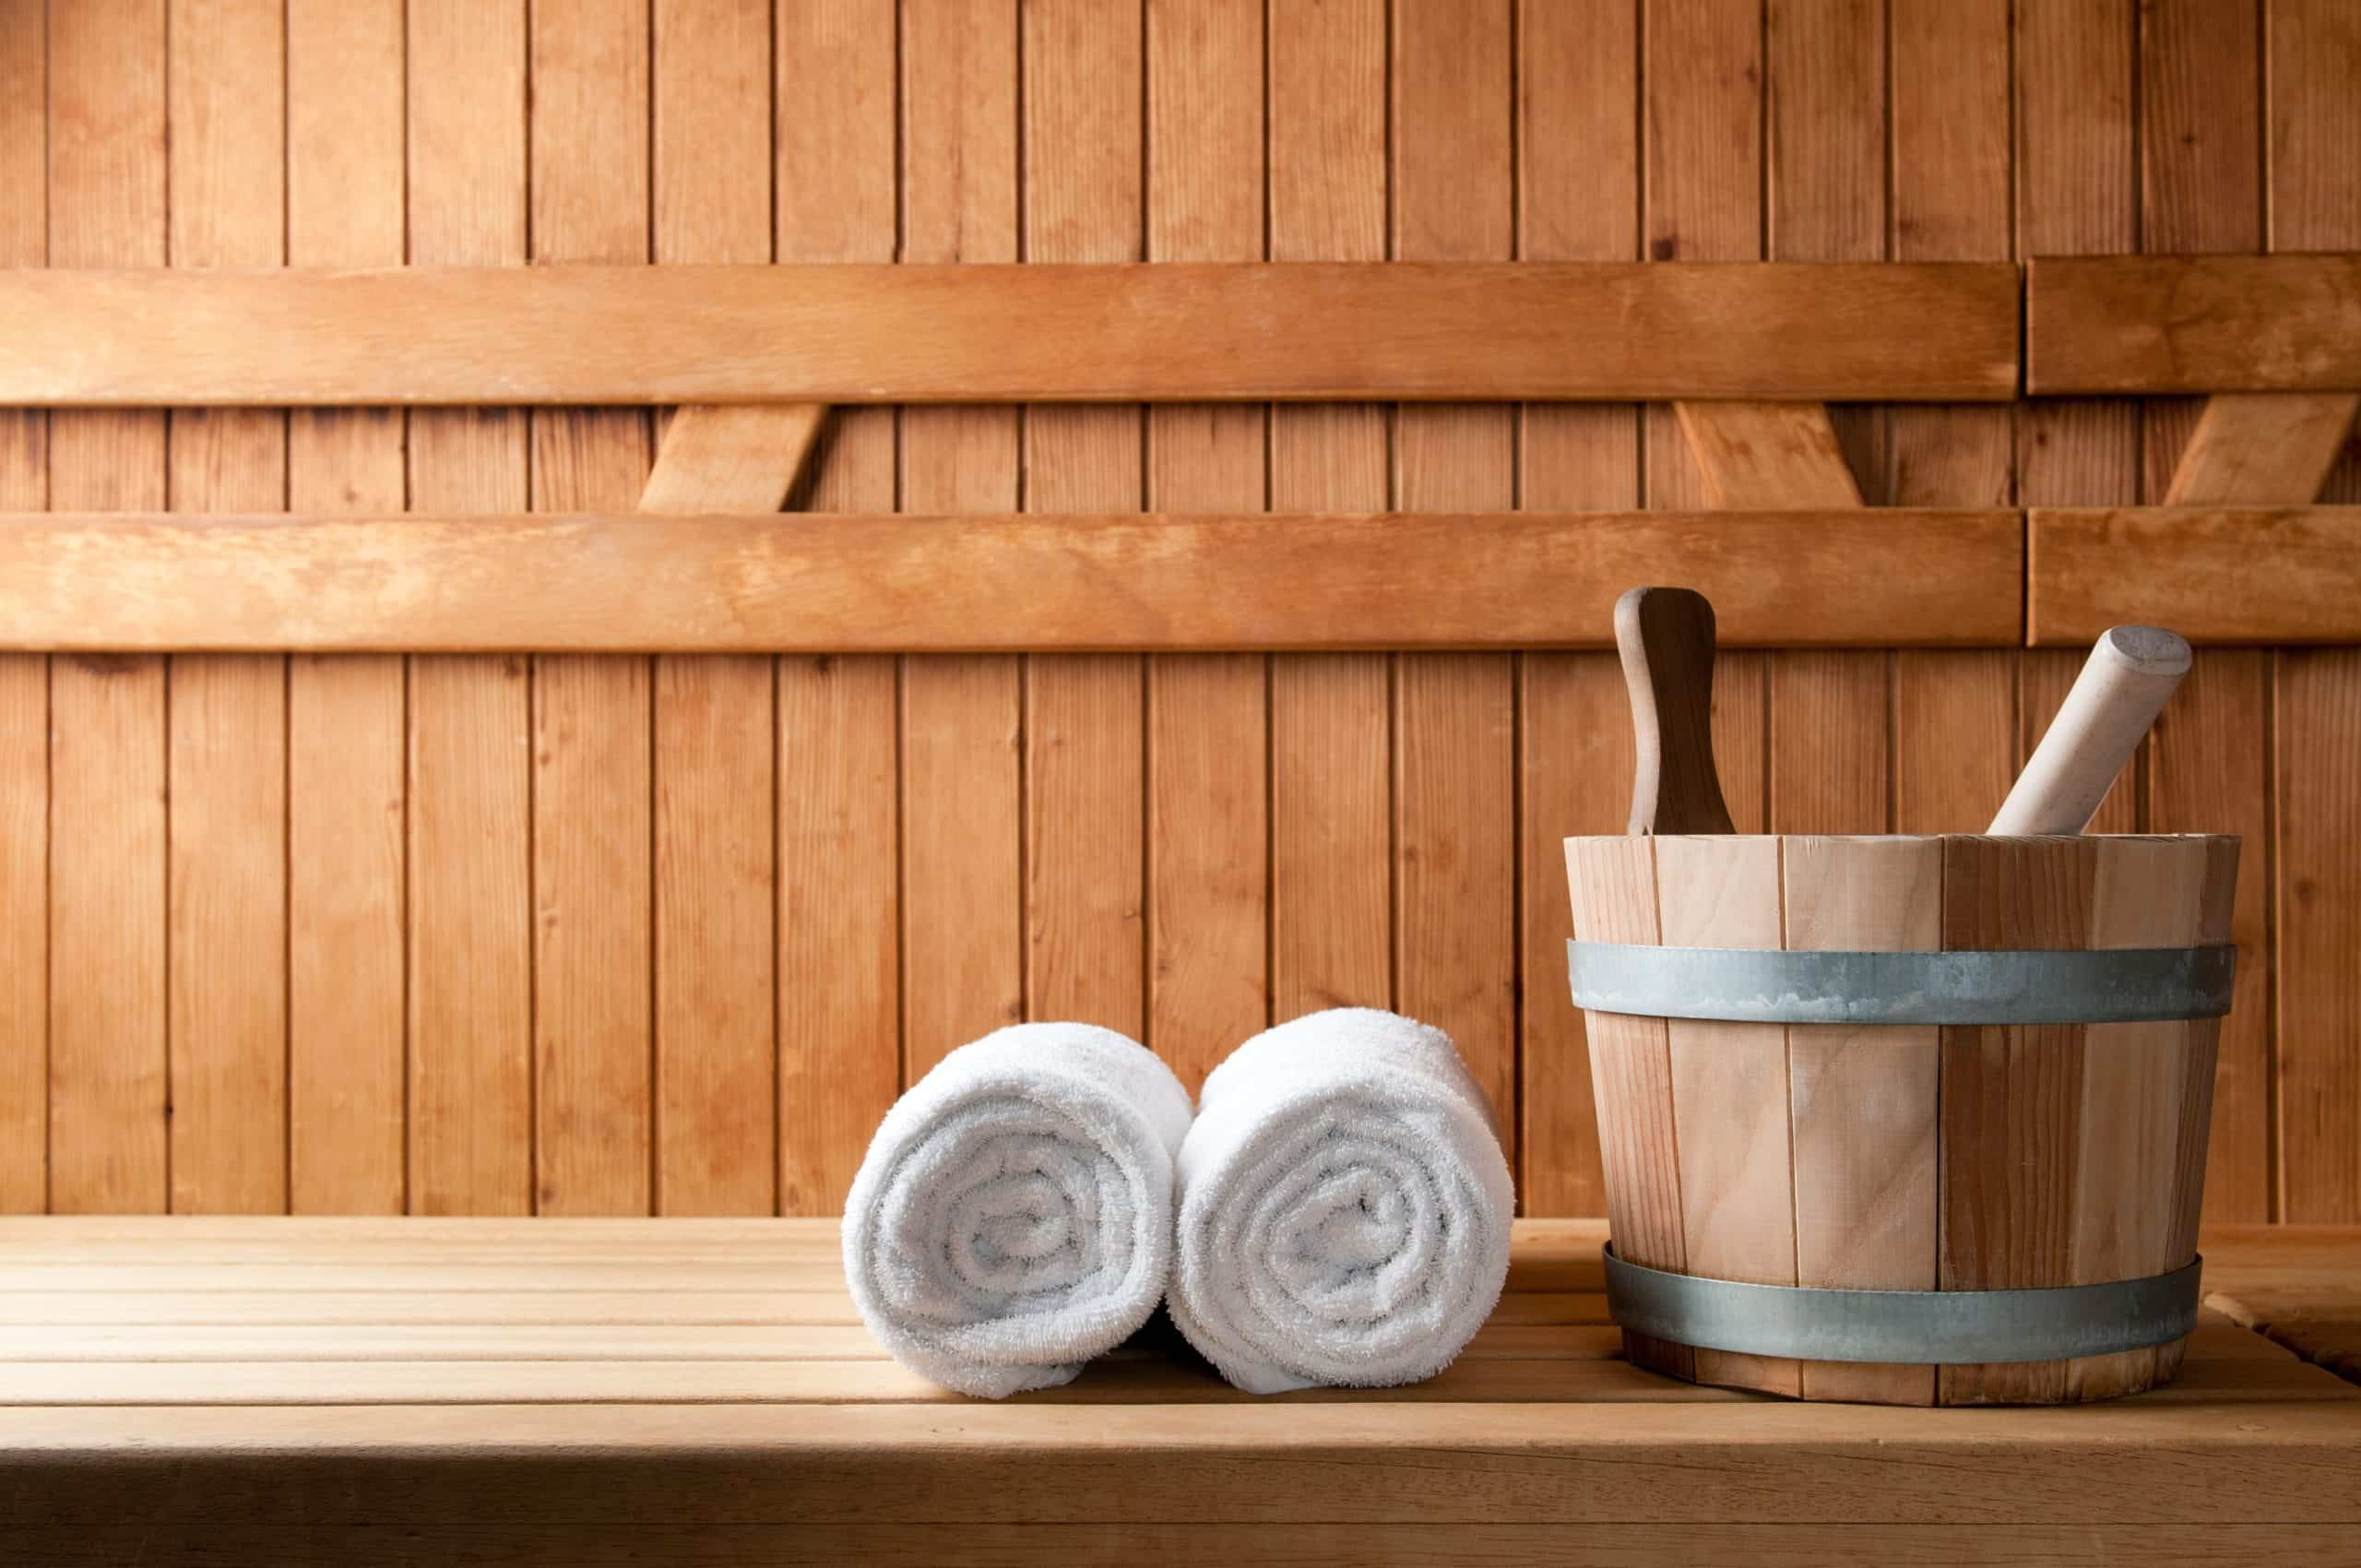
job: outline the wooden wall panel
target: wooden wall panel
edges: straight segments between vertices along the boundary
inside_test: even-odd
[[[1652,260],[1738,261],[1762,259],[1763,241],[1762,12],[1753,0],[1645,0],[1643,9],[1643,233],[1645,257]],[[1761,654],[1725,654],[1715,665],[1712,723],[1720,773],[1734,823],[1739,832],[1764,832],[1768,806],[1767,659]],[[1705,505],[1701,475],[1670,406],[1651,406],[1644,416],[1644,504],[1654,509],[1691,509]]]
[[[529,661],[515,657],[412,659],[409,680],[408,880],[409,1079],[408,1208],[414,1213],[529,1214],[535,1198]],[[410,261],[517,265],[526,262],[527,15],[522,0],[409,0],[408,6],[408,219]],[[409,491],[412,506],[454,505],[523,512],[529,498],[526,417],[515,410],[419,410],[409,418]]]
[[[2204,1218],[2216,1222],[2258,1222],[2272,1217],[2269,897],[2269,801],[2271,757],[2267,732],[2271,656],[2266,650],[2208,647],[2169,705],[2147,747],[2148,826],[2154,831],[2236,832],[2253,848],[2241,856],[2232,934],[2241,949],[2236,997],[2219,1038]],[[2254,9],[2177,2],[2145,6],[2141,17],[2141,238],[2143,250],[2181,253],[2255,251],[2261,240],[2263,158],[2259,15]],[[2194,399],[2149,399],[2142,412],[2143,498],[2163,500],[2202,403]]]
[[[1390,1006],[1394,1004],[1391,660],[1379,654],[1280,656],[1272,660],[1272,985],[1275,1020],[1338,1005]],[[1389,255],[1386,219],[1391,198],[1386,137],[1389,25],[1385,0],[1270,0],[1267,160],[1271,259],[1374,261]],[[1270,504],[1275,509],[1379,510],[1391,504],[1391,411],[1377,404],[1273,408]]]
[[[400,656],[296,656],[289,660],[287,701],[287,886],[288,960],[289,1206],[294,1213],[399,1214],[406,1204],[406,670]],[[406,253],[404,6],[401,0],[290,0],[287,9],[287,252],[291,264],[345,267],[398,266]],[[406,414],[392,410],[297,410],[289,414],[287,503],[298,512],[399,511],[406,502]]]
[[[903,1079],[913,1082],[952,1048],[1024,1016],[1026,932],[1022,857],[1021,675],[1015,657],[908,659],[901,673]],[[906,262],[1012,261],[1019,258],[1016,0],[904,0],[901,24],[902,203],[900,258]],[[1014,511],[1022,490],[1019,410],[936,407],[904,410],[901,427],[899,502],[909,512]]]
[[[898,815],[898,667],[893,658],[783,658],[777,663],[777,1203],[784,1215],[830,1214],[839,1207],[872,1131],[900,1088],[902,862]],[[896,18],[864,0],[780,0],[774,18],[775,250],[781,261],[890,261],[897,240]],[[897,489],[895,410],[833,410],[802,501],[814,511],[891,511]]]
[[[2021,8],[2017,20],[2017,220],[2019,256],[2127,252],[2136,247],[2135,13],[2128,0]],[[2140,410],[2130,399],[2035,401],[2020,410],[2019,501],[2025,505],[2129,504],[2140,498]],[[2033,650],[2020,656],[2020,755],[2028,754],[2061,702],[2085,656],[2075,650]],[[2140,828],[2146,742],[2139,766],[2127,769],[2092,823],[2094,832],[2127,832]]]
[[[2275,972],[2279,1079],[2281,1206],[2273,1218],[2295,1222],[2349,1222],[2361,1217],[2361,972],[2352,959],[2361,942],[2361,649],[2289,648],[2275,655],[2272,715],[2278,839],[2272,847],[2273,906],[2279,942]],[[2265,12],[2272,101],[2269,108],[2269,248],[2280,251],[2361,247],[2361,10],[2329,0],[2272,0]],[[2330,476],[2319,499],[2348,504],[2361,500],[2361,466],[2349,447],[2346,458]]]
[[[1395,975],[1397,1009],[1450,1033],[1507,1131],[1513,1170],[1516,1114],[1513,659],[1501,654],[1401,654],[1395,661],[1394,704]],[[1394,255],[1402,260],[1508,259],[1513,248],[1513,67],[1510,0],[1396,0],[1394,19]],[[1395,494],[1402,510],[1511,510],[1515,503],[1514,410],[1477,405],[1402,406],[1396,412]]]
[[[1887,259],[1886,133],[1890,122],[1884,6],[1880,0],[1766,0],[1764,25],[1767,137],[1765,219],[1768,257],[1783,261],[1870,261]],[[1891,655],[1849,651],[1774,652],[1766,660],[1767,823],[1781,833],[1872,833],[1891,830]],[[1832,420],[1863,499],[1873,506],[1889,498],[1890,412],[1877,406],[1832,409]]]
[[[168,921],[167,948],[171,1206],[180,1212],[283,1212],[287,1206],[286,658],[267,655],[174,655],[167,660]],[[173,1],[168,18],[168,252],[173,266],[263,268],[284,261],[284,35],[279,0]],[[168,415],[167,501],[177,511],[275,511],[286,505],[286,415],[273,410],[179,410]]]
[[[1270,907],[1268,659],[1256,655],[1152,656],[1147,662],[1148,1040],[1194,1092],[1204,1073],[1271,1021],[1268,951]],[[1147,7],[1147,260],[1253,261],[1264,259],[1264,18],[1257,0],[1157,0]],[[1252,512],[1264,508],[1268,489],[1268,410],[1252,406],[1158,407],[1147,410],[1147,504],[1152,510]]]
[[[1515,1129],[1526,1212],[1596,1212],[1604,1203],[1583,1025],[1564,995],[1559,839],[1621,825],[1631,751],[1619,671],[1608,654],[625,658],[11,656],[0,668],[0,1207],[813,1213],[832,1210],[892,1094],[951,1047],[1019,1016],[1087,1016],[1142,1034],[1193,1080],[1263,1023],[1342,1002],[1397,1005],[1452,1028]],[[81,0],[0,10],[0,263],[53,267],[1130,259],[2011,259],[2037,255],[2361,246],[2361,23],[2336,1],[1491,0]],[[1701,476],[1668,408],[869,408],[833,413],[789,509],[948,511],[1696,508]],[[2350,963],[2361,892],[2361,666],[2353,648],[2209,649],[2100,825],[2244,831],[2241,996],[2222,1042],[2210,1217],[2361,1218],[2361,1043]],[[0,426],[0,508],[632,511],[663,410],[7,413]],[[1732,655],[1719,675],[1714,728],[1740,826],[1932,830],[1979,826],[2072,678],[2078,651]],[[1835,410],[1835,429],[1869,502],[1914,506],[2110,505],[2160,498],[2194,404],[2116,398]],[[2361,499],[2349,457],[2324,498]]]
[[[50,845],[74,848],[51,857],[49,878],[49,1203],[54,1212],[163,1212],[169,1200],[165,937],[165,674],[161,659],[89,657],[53,659],[50,684]],[[155,267],[166,262],[166,18],[163,0],[100,0],[53,8],[49,31],[48,260],[53,267]],[[161,507],[165,502],[166,426],[160,412],[59,412],[49,421],[49,501],[53,507]]]
[[[0,657],[0,1212],[42,1212],[48,1202],[49,909],[50,660],[43,656]],[[48,253],[47,27],[42,8],[21,6],[0,10],[0,267],[42,267]],[[48,415],[37,410],[0,412],[0,508],[30,512],[46,508]]]
[[[1026,1007],[1028,1018],[1086,1020],[1138,1039],[1145,1033],[1144,774],[1145,757],[1144,660],[1133,655],[1039,655],[1022,659]],[[1142,256],[1143,42],[1139,9],[1092,6],[1087,0],[1026,0],[1022,6],[1022,256],[1034,262],[1133,261]],[[1136,407],[1033,405],[1022,412],[1025,507],[1041,513],[1136,510],[1144,498],[1143,413]]]
[[[1564,944],[1574,935],[1564,881],[1564,837],[1621,832],[1628,819],[1634,748],[1619,660],[1608,652],[1531,653],[1520,658],[1517,697],[1520,875],[1521,1201],[1528,1214],[1604,1213],[1607,1201],[1584,1016],[1570,1004]],[[1518,253],[1523,259],[1634,260],[1639,256],[1639,18],[1624,0],[1521,0],[1518,16]],[[1523,508],[1624,509],[1640,504],[1640,410],[1635,406],[1527,405],[1521,413],[1519,500]]]
[[[1891,253],[1896,260],[2002,260],[2012,256],[2010,0],[1891,0]],[[2016,770],[2016,657],[2012,652],[1905,649],[1896,653],[1893,672],[1893,829],[1910,833],[1980,831],[2001,802]],[[1892,409],[1889,498],[1896,505],[2007,505],[2014,501],[2014,410],[1903,406]]]
[[[654,662],[649,740],[653,779],[653,1080],[650,1110],[651,1204],[658,1214],[772,1214],[778,1208],[776,694],[774,660],[758,656],[658,657]],[[652,255],[658,263],[763,263],[774,255],[771,183],[742,177],[770,160],[774,109],[771,7],[766,0],[658,0],[652,14]],[[749,507],[777,505],[767,480]]]

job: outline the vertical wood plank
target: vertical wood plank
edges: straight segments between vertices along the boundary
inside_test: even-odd
[[[299,1214],[397,1214],[405,1207],[405,670],[401,657],[294,655],[289,661],[287,699],[289,1207]],[[287,11],[287,249],[291,265],[351,267],[399,266],[404,256],[405,43],[402,0],[289,0]],[[404,414],[395,410],[297,410],[288,416],[288,505],[300,512],[399,512],[406,502]]]
[[[1672,1018],[1666,1023],[1687,1270],[1713,1277],[1788,1286],[1797,1284],[1797,1202],[1788,1107],[1786,1030],[1781,1026]],[[1656,836],[1655,841],[1662,940],[1668,946],[1775,948],[1781,941],[1781,846],[1776,837]],[[1699,1380],[1798,1396],[1800,1362],[1702,1348],[1695,1352]]]
[[[1522,1081],[1521,1192],[1527,1215],[1601,1215],[1607,1201],[1587,1036],[1564,984],[1565,944],[1573,932],[1558,871],[1566,837],[1619,832],[1626,820],[1635,758],[1620,668],[1612,653],[1526,653],[1520,660],[1518,687]],[[1639,256],[1638,18],[1626,0],[1520,0],[1518,42],[1519,257],[1527,260],[1631,261]],[[1529,404],[1521,410],[1521,505],[1533,509],[1631,510],[1641,499],[1638,407]]]
[[[1878,261],[1887,255],[1885,17],[1882,0],[1768,0],[1765,20],[1768,92],[1768,252],[1771,259],[1792,261]],[[1767,670],[1769,830],[1786,833],[1872,833],[1889,830],[1890,656],[1869,651],[1802,651],[1772,654]],[[1830,410],[1833,424],[1865,502],[1876,505],[1884,496],[1889,421],[1881,408]]]
[[[1890,255],[1901,261],[2007,260],[2011,254],[2011,7],[2008,0],[1891,0]],[[1893,660],[1893,828],[1904,833],[1979,832],[1999,808],[2013,778],[2016,745],[2016,655],[2009,650],[1902,650]],[[2012,409],[1904,405],[1893,408],[1889,492],[1896,505],[2007,506],[2015,497]]]
[[[168,659],[168,1035],[170,1065],[171,1207],[179,1212],[284,1213],[287,1204],[286,659],[273,655],[178,655]],[[169,251],[174,266],[263,268],[284,258],[284,35],[281,0],[173,0],[168,18]],[[179,410],[169,415],[167,493],[175,511],[280,511],[286,504],[286,416],[269,410]]]
[[[1604,1012],[1586,1018],[1592,1076],[1596,1099],[1610,1237],[1619,1256],[1645,1266],[1685,1273],[1690,1265],[1685,1243],[1684,1206],[1667,1019]],[[1641,944],[1660,944],[1657,852],[1663,841],[1655,836],[1570,837],[1564,845],[1573,929],[1578,940]],[[1697,1353],[1689,1348],[1625,1331],[1626,1352],[1635,1363],[1686,1379],[1697,1376]]]
[[[52,659],[50,715],[49,1038],[50,1208],[57,1212],[163,1212],[168,1205],[165,924],[165,694],[160,658],[89,656]],[[66,267],[154,267],[166,262],[165,0],[93,0],[52,8],[49,19],[49,265]],[[155,411],[56,412],[50,420],[49,504],[60,509],[161,510],[165,502],[165,418]]]
[[[2095,0],[2087,5],[2020,6],[2017,18],[2017,254],[2023,256],[2126,253],[2136,249],[2137,220],[2134,183],[2134,11],[2128,0]],[[2130,399],[2039,399],[2025,404],[2020,416],[2018,497],[2027,506],[2130,505],[2140,499],[2139,405]],[[2085,655],[2073,649],[2028,650],[2020,657],[2020,755],[2029,754],[2069,690]],[[2129,768],[2099,808],[2090,832],[2132,832],[2140,824],[2142,763]]]
[[[903,1067],[906,1082],[921,1075],[953,1047],[1025,1016],[1019,669],[1013,656],[909,658],[902,669]],[[1017,19],[1014,0],[903,0],[901,22],[902,259],[915,263],[1018,260]],[[919,513],[1015,510],[1019,497],[1020,438],[1015,410],[941,407],[904,410],[899,455],[901,506]]]
[[[653,680],[654,966],[653,1207],[661,1214],[773,1214],[777,1206],[774,661],[762,657],[666,656],[655,659]],[[653,10],[653,251],[658,263],[767,263],[774,252],[769,170],[772,154],[772,18],[769,0],[658,0]],[[689,480],[667,505],[712,509],[774,510],[781,501],[777,466]],[[788,434],[767,420],[758,429],[784,445]]]
[[[2270,656],[2261,650],[2208,648],[2176,692],[2147,743],[2149,824],[2158,832],[2237,833],[2256,848],[2241,872],[2234,938],[2244,949],[2232,1012],[2220,1029],[2206,1215],[2221,1222],[2259,1222],[2270,1218],[2272,1194],[2268,859],[2270,747],[2268,740]],[[2144,249],[2165,252],[2253,251],[2261,236],[2263,208],[2259,17],[2254,9],[2177,2],[2147,6],[2142,12],[2141,103],[2142,236]],[[2150,399],[2142,415],[2147,496],[2164,496],[2202,406],[2195,399]],[[2272,499],[2308,503],[2309,492]],[[2225,500],[2226,496],[2194,493],[2187,501]]]
[[[2190,1030],[2184,1021],[2091,1026],[2084,1032],[2080,1142],[2072,1199],[2072,1283],[2094,1283],[2153,1275],[2187,1264],[2187,1255],[2173,1258],[2181,1134]],[[2122,837],[2098,844],[2089,940],[2094,949],[2189,946],[2200,939],[2209,851],[2203,841]],[[2106,1398],[2148,1386],[2155,1380],[2160,1348],[2076,1359],[2067,1366],[2067,1389],[2077,1399]]]
[[[1280,1021],[1332,1005],[1393,1006],[1391,662],[1382,654],[1276,656],[1271,660],[1272,1015]],[[1269,251],[1274,260],[1382,260],[1387,258],[1387,0],[1269,0]],[[1279,510],[1372,511],[1390,504],[1390,413],[1376,404],[1279,406],[1271,410],[1271,505]]]
[[[1193,1094],[1209,1068],[1270,1021],[1266,659],[1253,655],[1153,656],[1148,661],[1149,1042],[1180,1074]],[[1264,259],[1264,15],[1259,0],[1152,0],[1147,11],[1147,257],[1160,261],[1254,261]],[[1264,507],[1268,452],[1263,407],[1161,406],[1147,410],[1148,505],[1156,511],[1253,512]]]
[[[1790,1026],[1786,1031],[1792,1128],[1796,1282],[1807,1286],[1931,1291],[1937,1277],[1939,1172],[1937,1134],[1940,1031],[1928,1028]],[[1928,951],[1941,946],[1942,845],[1938,838],[1797,837],[1785,840],[1782,876],[1784,944],[1788,950]],[[1930,1406],[1937,1391],[1933,1366],[1806,1361],[1800,1367],[1800,1392],[1810,1398]]]
[[[890,658],[786,657],[777,661],[777,876],[778,1203],[785,1215],[836,1213],[872,1131],[900,1088],[902,880],[898,820],[896,662]],[[782,261],[891,261],[896,231],[896,18],[890,9],[855,0],[783,0],[776,13],[776,252]],[[832,410],[808,489],[812,510],[890,511],[896,501],[896,431],[892,409]]]
[[[47,1206],[49,770],[49,660],[42,655],[0,655],[0,1213],[39,1213]],[[42,267],[48,257],[47,25],[42,7],[0,7],[0,267]],[[45,509],[48,491],[47,416],[38,410],[0,411],[0,510],[36,512]]]
[[[536,1213],[647,1214],[652,1177],[651,665],[644,656],[538,656],[533,664],[533,827]],[[530,8],[530,240],[535,262],[632,263],[648,260],[648,0],[535,0]],[[646,411],[635,409],[554,409],[531,411],[531,505],[541,511],[628,510],[635,505],[650,466]]]
[[[1516,805],[1513,659],[1503,655],[1406,654],[1398,657],[1394,694],[1395,946],[1399,1009],[1448,1032],[1500,1114],[1512,1169],[1516,1169]],[[1509,0],[1458,6],[1433,0],[1395,0],[1394,56],[1394,255],[1404,260],[1506,259],[1513,250],[1513,53]],[[1508,510],[1515,505],[1514,410],[1491,406],[1403,406],[1397,413],[1396,492],[1404,510]]]
[[[526,1214],[534,1206],[533,1016],[528,661],[517,657],[417,656],[409,670],[408,959],[410,1036],[408,1207],[416,1214]],[[519,0],[408,0],[408,155],[409,258],[419,265],[522,265],[526,259],[526,9]],[[418,410],[409,418],[409,494],[413,508],[489,513],[525,511],[528,499],[527,422],[506,410]]]
[[[2078,1025],[1943,1028],[1940,1097],[1940,1246],[1939,1289],[1950,1289],[2031,1288],[2071,1283],[2084,1056],[2083,1029]],[[2088,944],[2098,849],[2096,838],[1995,838],[1962,836],[1943,839],[1943,949],[2082,948]],[[1944,1365],[1937,1376],[1941,1404],[2057,1402],[2068,1396],[2067,1362]]]
[[[1023,660],[1027,1016],[1095,1022],[1137,1039],[1145,1033],[1144,659],[1133,655],[1030,655]],[[1026,0],[1022,9],[1024,257],[1043,263],[1136,261],[1142,255],[1142,42],[1139,8],[1094,6],[1087,0]],[[1144,496],[1142,411],[1134,407],[1031,405],[1023,411],[1025,506],[1044,513],[1138,509]]]
[[[2279,947],[2276,968],[2283,1199],[2275,1218],[2295,1222],[2361,1221],[2361,978],[2351,957],[2361,946],[2361,804],[2352,783],[2361,766],[2361,649],[2317,648],[2277,652],[2273,675],[2278,842],[2272,849]],[[2272,250],[2349,249],[2361,244],[2361,101],[2352,89],[2361,72],[2361,11],[2326,0],[2272,0],[2267,17],[2271,88],[2270,245]],[[2349,452],[2319,493],[2323,502],[2361,502],[2361,464]]]
[[[1643,229],[1647,260],[1755,261],[1762,256],[1762,12],[1756,0],[1644,0],[1643,11]],[[1726,653],[1716,660],[1713,710],[1714,746],[1733,822],[1740,833],[1764,832],[1767,808],[1767,667],[1764,654]],[[1655,509],[1697,509],[1703,505],[1702,477],[1669,404],[1648,409],[1644,427],[1644,503]]]

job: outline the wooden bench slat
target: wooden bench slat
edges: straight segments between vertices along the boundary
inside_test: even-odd
[[[2026,387],[2033,396],[2267,392],[2348,392],[2361,389],[2361,255],[2042,257],[2026,264]]]
[[[87,514],[21,515],[0,520],[0,647],[53,650],[885,652],[1611,647],[1613,599],[1632,581],[1687,583],[1714,598],[1724,642],[1742,646],[2005,646],[2021,634],[2022,524],[2015,512],[1896,510],[1737,515],[1676,513],[1026,517],[559,515],[351,518]]]
[[[0,403],[53,406],[1323,400],[1759,398],[2004,400],[2017,385],[2018,277],[2008,264],[1746,265],[1510,263],[1161,264],[1147,265],[412,267],[374,271],[0,270]]]
[[[2087,1408],[1915,1409],[1814,1406],[1734,1395],[1568,1410],[1559,1404],[1324,1402],[1296,1396],[1203,1404],[941,1403],[880,1405],[671,1404],[585,1408],[552,1405],[171,1407],[155,1403],[0,1410],[16,1519],[29,1524],[142,1517],[269,1523],[566,1522],[818,1524],[831,1521],[1300,1520],[1309,1496],[1333,1522],[1495,1520],[1803,1523],[1904,1519],[1961,1525],[2361,1523],[2361,1417],[2349,1398],[2238,1406],[2141,1398]]]

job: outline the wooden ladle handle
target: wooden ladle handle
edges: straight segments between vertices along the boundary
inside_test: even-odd
[[[1622,594],[1614,610],[1617,639],[1633,717],[1637,759],[1629,834],[1729,834],[1736,831],[1719,784],[1714,758],[1710,722],[1715,624],[1710,601],[1694,590],[1674,588],[1638,588]]]

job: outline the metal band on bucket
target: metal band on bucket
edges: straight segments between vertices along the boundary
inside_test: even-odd
[[[1740,1022],[1857,1025],[2004,1025],[2136,1022],[2214,1017],[2229,1011],[2236,959],[2234,944],[2147,949],[1855,952],[1680,947],[1576,941],[1568,944],[1573,1001],[1585,1009],[1618,1014]]]
[[[1603,1250],[1608,1314],[1620,1326],[1653,1337],[1698,1348],[1798,1360],[1919,1364],[2047,1361],[2136,1349],[2175,1341],[2193,1330],[2199,1311],[2201,1256],[2174,1272],[2134,1279],[2062,1288],[1944,1291],[1873,1290],[1758,1285],[1662,1272],[1619,1259],[1610,1245]]]

